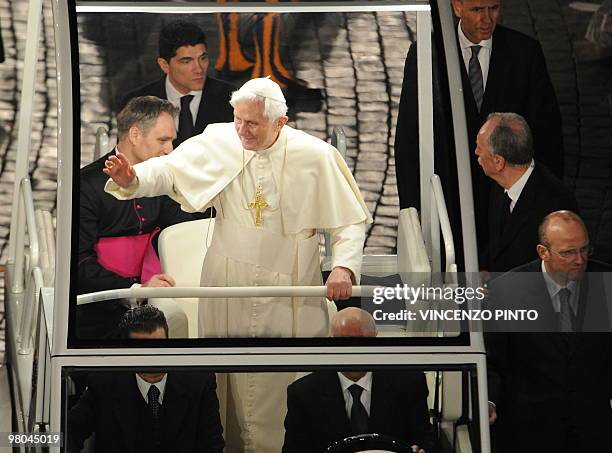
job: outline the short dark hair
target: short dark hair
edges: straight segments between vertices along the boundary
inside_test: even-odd
[[[488,143],[492,153],[502,156],[509,165],[516,166],[526,165],[530,163],[533,158],[533,140],[531,131],[529,126],[523,117],[515,113],[491,113],[486,120],[496,119],[497,121],[492,132],[489,137]]]
[[[118,327],[120,338],[129,338],[130,334],[139,332],[144,333],[152,333],[162,327],[168,337],[168,325],[164,313],[156,307],[147,304],[139,306],[127,311],[122,318]]]
[[[121,140],[128,132],[131,127],[135,126],[139,128],[143,133],[147,133],[154,125],[161,113],[168,113],[174,118],[178,113],[178,109],[172,105],[170,101],[158,98],[154,96],[139,96],[141,97],[132,98],[120,112],[117,116],[118,139]]]
[[[159,34],[158,47],[158,53],[160,57],[167,61],[176,55],[177,49],[183,46],[194,46],[198,44],[203,44],[207,47],[206,37],[204,31],[195,23],[182,20],[178,20],[169,23],[163,27]]]

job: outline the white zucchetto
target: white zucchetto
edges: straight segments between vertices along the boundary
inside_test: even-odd
[[[269,77],[252,79],[243,84],[237,92],[247,92],[279,102],[286,103],[285,98],[279,85],[273,81]]]

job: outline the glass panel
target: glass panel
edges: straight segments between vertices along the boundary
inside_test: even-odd
[[[458,365],[454,368],[374,367],[366,370],[349,367],[327,367],[323,369],[244,369],[231,371],[206,368],[169,368],[162,370],[125,368],[107,369],[65,369],[63,383],[66,390],[64,432],[64,442],[75,452],[85,445],[88,451],[153,451],[156,445],[160,451],[224,451],[244,451],[257,452],[286,451],[320,452],[333,445],[334,452],[350,451],[347,446],[357,441],[351,436],[360,436],[361,445],[367,449],[400,452],[412,451],[411,446],[417,445],[427,451],[446,451],[453,443],[454,428],[463,427],[471,433],[462,439],[463,445],[479,443],[476,379],[472,367]]]
[[[78,13],[80,97],[80,181],[74,186],[80,195],[78,238],[79,247],[72,285],[72,295],[129,288],[134,284],[172,285],[169,280],[150,277],[161,272],[157,256],[177,286],[317,286],[333,267],[359,268],[351,260],[359,257],[359,232],[334,228],[356,213],[358,218],[366,217],[354,194],[334,201],[321,187],[340,193],[353,176],[374,223],[366,225],[362,281],[363,285],[459,285],[458,276],[419,274],[431,265],[416,221],[399,219],[395,164],[396,124],[401,99],[417,100],[415,77],[404,80],[404,61],[417,32],[417,13],[404,11],[406,5],[397,5],[397,11],[373,11],[322,13],[203,13],[199,14],[117,13]],[[178,188],[172,189],[173,197],[189,209],[203,211],[212,203],[217,215],[215,223],[209,221],[210,211],[188,214],[174,201],[160,197],[118,201],[102,191],[108,177],[102,173],[106,153],[113,153],[116,142],[132,164],[172,151],[168,134],[180,139],[200,134],[207,124],[234,120],[228,100],[232,91],[251,78],[269,76],[281,87],[289,108],[287,126],[338,145],[348,168],[334,162],[335,172],[329,183],[322,168],[305,168],[297,183],[287,184],[283,177],[306,163],[292,158],[279,140],[279,153],[257,156],[262,160],[229,181],[221,193],[200,206]],[[356,297],[331,303],[320,297],[250,298],[203,300],[149,298],[149,303],[165,312],[171,339],[204,339],[200,343],[181,341],[174,345],[278,345],[343,344],[342,340],[328,343],[331,319],[337,310],[356,305],[374,312],[374,304]],[[71,339],[74,345],[92,346],[109,339],[116,345],[118,323],[128,308],[144,302],[119,293],[110,300],[72,307]],[[408,344],[429,344],[440,335],[440,328],[410,327],[404,320],[390,328],[381,324],[378,337],[347,340],[345,344],[393,344],[399,337]],[[166,125],[169,132],[163,136],[157,115],[148,127],[131,127],[148,100],[125,107],[128,100],[143,94],[168,98],[175,106],[190,105]],[[265,203],[262,219],[274,234],[242,234],[257,221],[254,201],[259,193]],[[250,158],[249,135],[242,135],[236,156],[237,160]],[[173,36],[188,33],[187,44],[166,47]],[[454,345],[462,328],[444,329]],[[315,226],[332,234],[331,242],[317,237]],[[180,150],[195,149],[186,144],[169,156],[186,155]],[[225,136],[235,136],[234,127],[227,126]],[[352,205],[343,214],[334,206]],[[335,240],[336,261],[329,256]],[[347,251],[342,242],[358,244]],[[447,94],[433,99],[447,103]],[[293,229],[292,236],[276,234]],[[322,259],[315,257],[318,243]],[[179,99],[189,92],[191,99]]]

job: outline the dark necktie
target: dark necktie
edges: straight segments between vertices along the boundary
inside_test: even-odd
[[[151,385],[148,390],[147,395],[148,405],[155,419],[157,419],[159,415],[160,407],[159,399],[160,391],[155,385]]]
[[[348,389],[352,397],[351,417],[350,418],[352,434],[356,435],[361,434],[368,433],[368,414],[360,399],[363,389],[362,387],[356,384],[352,384]]]
[[[475,45],[470,47],[472,54],[469,63],[468,74],[475,102],[479,111],[480,111],[484,93],[484,88],[482,72],[478,56],[480,50],[483,47],[479,45]]]
[[[509,196],[507,192],[505,192],[503,202],[501,207],[500,226],[499,232],[500,238],[510,221],[511,212],[510,208],[512,200]]]
[[[193,119],[190,108],[190,103],[194,96],[192,95],[185,95],[180,98],[180,109],[177,136],[176,140],[174,142],[175,147],[187,139],[194,135],[194,128]]]
[[[567,288],[563,288],[558,292],[560,303],[560,311],[558,319],[558,330],[561,332],[572,332],[572,319],[570,303],[571,291]]]

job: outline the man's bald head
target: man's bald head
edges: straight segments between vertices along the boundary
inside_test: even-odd
[[[332,337],[374,337],[377,335],[377,331],[375,321],[369,313],[359,308],[353,307],[348,307],[338,312],[334,317],[332,321],[331,332]]]
[[[565,286],[568,281],[576,281],[581,279],[586,271],[588,263],[588,258],[592,252],[586,227],[582,219],[576,214],[570,211],[564,210],[554,212],[546,216],[539,227],[539,243],[537,247],[538,254],[550,276],[561,285]]]
[[[543,244],[547,244],[550,242],[549,235],[551,231],[567,228],[567,224],[576,223],[583,234],[588,235],[587,229],[585,223],[579,215],[569,210],[559,210],[561,211],[556,211],[549,214],[544,218],[539,227],[538,233],[539,237],[539,242]]]

